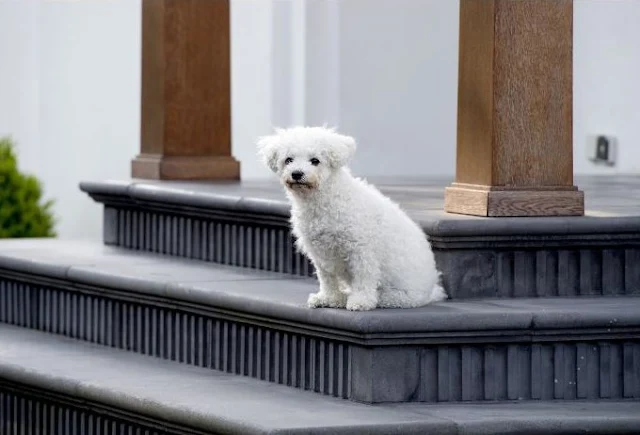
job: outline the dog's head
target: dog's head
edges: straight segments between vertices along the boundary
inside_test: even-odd
[[[321,188],[323,182],[339,169],[344,166],[355,152],[356,145],[355,140],[351,137],[339,134],[332,129],[321,127],[295,127],[287,129],[276,129],[275,134],[260,138],[258,142],[258,152],[265,164],[274,172],[279,175],[282,183],[290,190],[296,192],[310,192]]]

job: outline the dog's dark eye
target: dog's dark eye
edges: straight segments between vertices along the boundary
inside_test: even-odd
[[[310,163],[314,166],[315,166],[319,165],[320,161],[316,158],[312,158],[311,160],[310,158]]]
[[[289,157],[285,159],[284,164],[287,165],[291,163],[292,161],[293,163],[293,158]]]

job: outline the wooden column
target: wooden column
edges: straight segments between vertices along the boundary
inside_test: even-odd
[[[573,184],[572,125],[572,39],[573,7],[572,0],[460,0],[460,30],[456,181],[445,191],[445,212],[484,216],[523,216],[584,215],[584,195]]]
[[[240,164],[231,156],[230,47],[229,0],[142,0],[142,73],[141,96],[141,152],[132,162],[132,176],[136,178],[178,180],[183,179],[213,180],[218,179],[239,179]]]

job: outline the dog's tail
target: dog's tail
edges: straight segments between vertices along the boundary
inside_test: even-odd
[[[408,293],[409,300],[410,302],[406,303],[406,308],[415,308],[424,306],[428,304],[441,301],[447,299],[448,297],[444,289],[441,284],[437,283],[429,290],[423,288],[420,290],[415,290]],[[395,306],[390,304],[389,306]],[[383,301],[383,306],[385,303]]]
[[[434,285],[434,286],[430,294],[430,297],[428,303],[441,301],[444,300],[448,299],[448,296],[443,286],[439,282]]]
[[[448,296],[442,284],[441,272],[438,272],[437,278],[430,292],[423,293],[423,298],[425,299],[423,304],[425,305],[433,302],[437,302],[448,299]]]
[[[447,294],[441,284],[437,283],[429,290],[426,290],[425,287],[408,291],[406,290],[390,290],[379,293],[378,307],[399,308],[418,308],[434,302],[442,301],[448,298]]]

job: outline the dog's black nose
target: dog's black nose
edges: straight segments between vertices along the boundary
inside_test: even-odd
[[[302,179],[304,175],[305,174],[301,171],[295,171],[291,173],[291,176],[293,180],[298,181]]]

